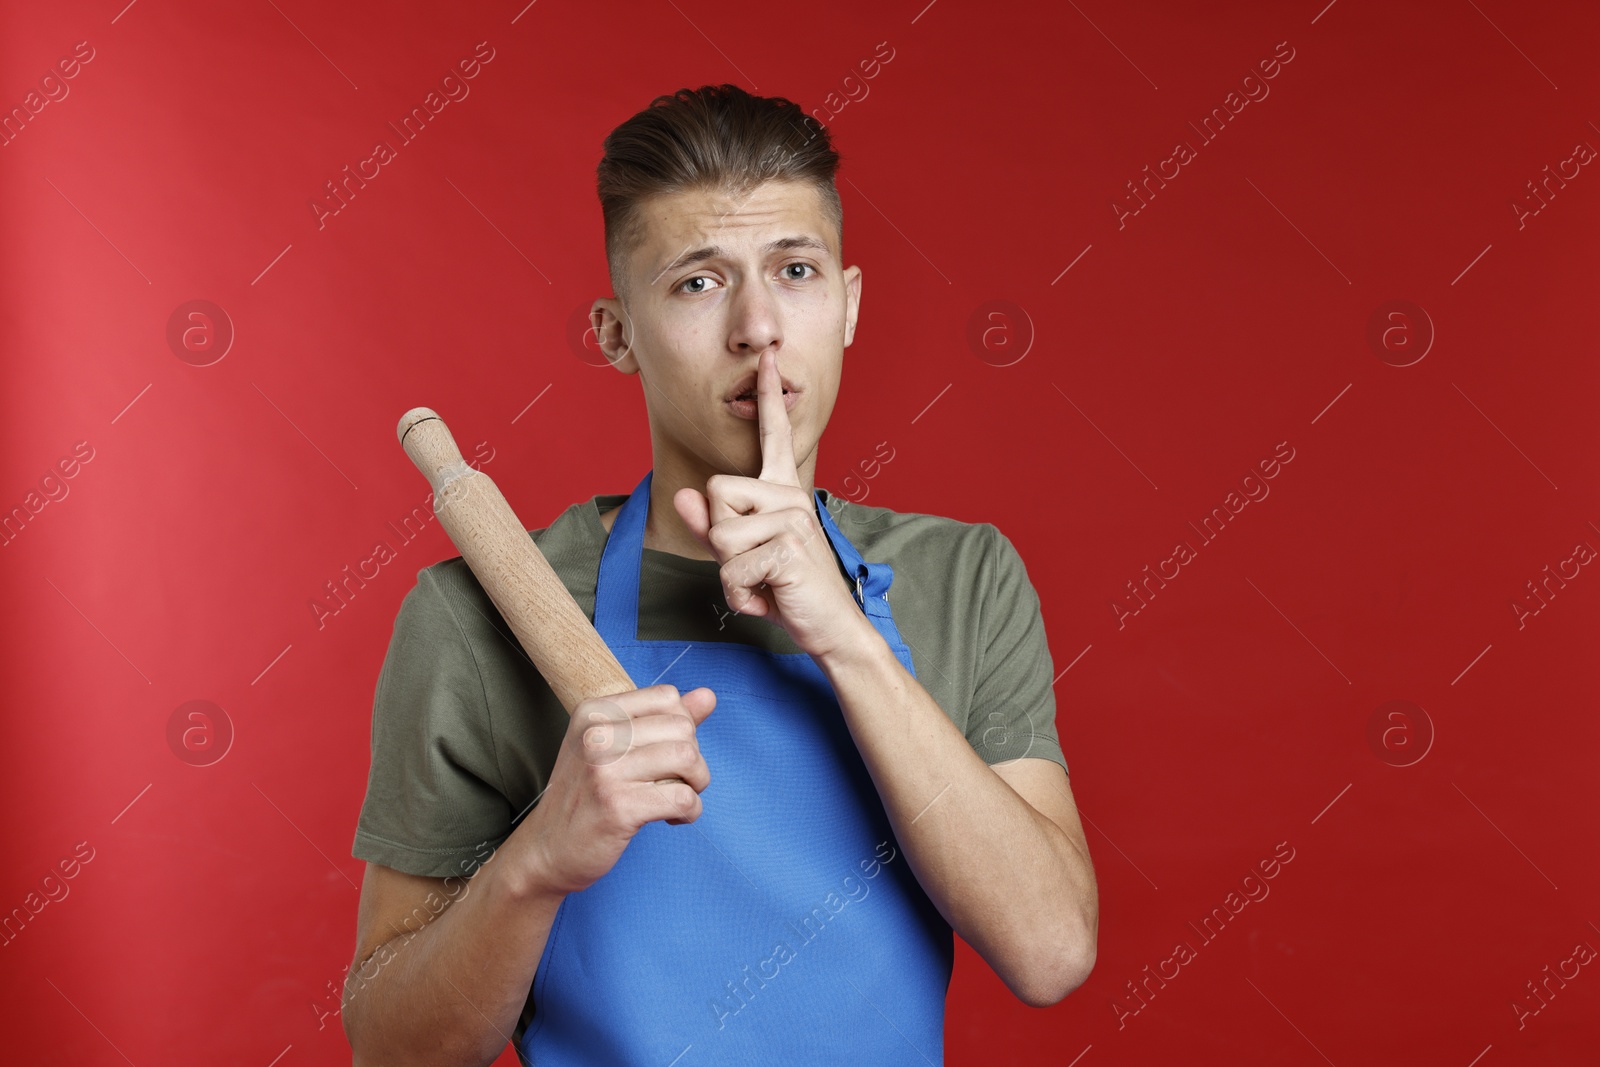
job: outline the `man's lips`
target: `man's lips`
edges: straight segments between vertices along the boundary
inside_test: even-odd
[[[753,394],[749,397],[725,399],[724,404],[735,417],[746,420],[758,420],[758,398]],[[784,405],[786,411],[792,411],[800,397],[800,392],[786,390],[782,397]]]
[[[755,372],[751,372],[743,378],[724,394],[724,401],[745,400],[755,400],[757,396],[757,376]],[[802,391],[797,385],[786,377],[781,377],[782,388],[786,394],[797,394]]]

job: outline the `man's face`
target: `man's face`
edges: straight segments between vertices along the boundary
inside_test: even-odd
[[[650,421],[657,470],[670,469],[694,480],[716,472],[756,477],[762,462],[754,403],[732,404],[726,398],[747,386],[753,399],[759,356],[769,348],[776,352],[778,369],[791,393],[789,411],[797,464],[804,482],[813,483],[816,447],[832,411],[841,378],[843,349],[852,343],[860,296],[860,268],[842,268],[838,235],[825,216],[818,191],[808,183],[767,181],[740,197],[709,190],[660,195],[644,204],[645,237],[624,267],[627,303],[609,297],[595,301],[590,314],[602,348],[618,370],[641,377]]]

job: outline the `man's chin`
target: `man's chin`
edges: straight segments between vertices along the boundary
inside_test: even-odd
[[[717,457],[718,462],[714,465],[719,472],[734,476],[750,478],[759,478],[763,468],[763,460],[758,439],[752,434],[750,440],[739,440],[722,446],[725,455]]]

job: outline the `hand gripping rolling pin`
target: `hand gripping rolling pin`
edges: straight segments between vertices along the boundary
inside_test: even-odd
[[[400,444],[434,489],[434,510],[453,543],[569,716],[585,700],[609,696],[638,688],[550,566],[490,476],[467,465],[444,421],[429,407],[417,407],[403,414],[396,429]]]

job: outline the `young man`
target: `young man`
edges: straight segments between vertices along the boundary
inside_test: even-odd
[[[658,99],[608,136],[598,178],[614,297],[595,301],[591,317],[607,357],[644,387],[654,462],[631,495],[595,495],[531,535],[640,688],[565,713],[459,556],[423,569],[402,605],[376,690],[371,775],[352,854],[368,861],[342,1017],[358,1063],[490,1064],[510,1040],[524,1062],[537,1064],[939,1062],[954,928],[1028,1005],[1049,1006],[1084,982],[1096,958],[1096,885],[1053,723],[1052,669],[1036,595],[1013,545],[992,525],[848,504],[813,486],[818,447],[839,389],[860,306],[861,268],[843,266],[836,155],[825,130],[792,102],[711,86]]]

